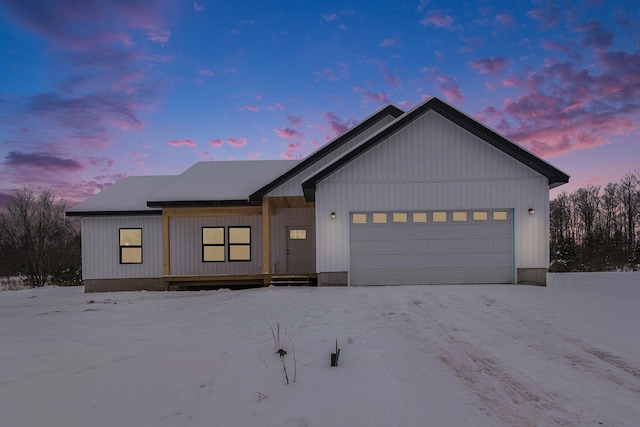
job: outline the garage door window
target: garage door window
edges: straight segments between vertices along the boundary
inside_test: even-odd
[[[473,220],[476,221],[487,221],[488,215],[487,217],[487,212],[474,212],[473,215]]]
[[[467,221],[467,212],[453,212],[453,221],[458,222],[463,222]]]
[[[387,223],[387,214],[385,213],[374,213],[373,216],[373,223],[379,223],[377,224]]]
[[[413,222],[416,223],[426,223],[427,221],[427,214],[423,212],[415,212],[417,213],[413,213]]]
[[[436,222],[446,222],[447,220],[447,213],[445,212],[434,212],[433,215],[433,221]]]
[[[507,212],[501,211],[497,211],[493,213],[493,217],[494,221],[503,221],[507,220]]]
[[[396,223],[406,223],[407,221],[407,214],[405,213],[393,213],[393,222]]]
[[[367,222],[367,216],[366,214],[356,213],[354,215],[353,213],[352,222],[354,224],[366,224]]]

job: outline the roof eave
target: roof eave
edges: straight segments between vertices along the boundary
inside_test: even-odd
[[[162,215],[162,210],[130,210],[112,211],[104,210],[102,211],[68,211],[64,213],[68,217],[76,217],[117,216],[155,216]]]
[[[196,200],[174,201],[148,201],[147,206],[151,208],[176,207],[222,207],[241,206],[256,205],[247,199],[237,199],[235,200]]]

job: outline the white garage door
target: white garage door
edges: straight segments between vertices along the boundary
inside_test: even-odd
[[[352,212],[350,216],[350,285],[439,284],[490,283],[513,283],[513,215],[511,209],[479,210],[433,211]]]

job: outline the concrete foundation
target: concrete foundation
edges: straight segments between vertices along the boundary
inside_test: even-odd
[[[348,286],[348,273],[345,271],[341,272],[324,272],[318,273],[318,286]]]
[[[128,278],[126,279],[90,279],[84,280],[85,289],[85,293],[102,292],[133,291],[165,291],[165,286],[164,281],[160,278]]]
[[[546,279],[548,270],[545,268],[517,268],[517,283],[522,284],[540,286],[546,286]]]

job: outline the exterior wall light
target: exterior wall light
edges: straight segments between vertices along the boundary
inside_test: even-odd
[[[535,210],[532,208],[531,207],[528,211],[529,215],[533,215],[535,214]]]
[[[331,219],[335,219],[336,218],[336,214],[337,213],[333,212],[330,214],[331,218]]]

